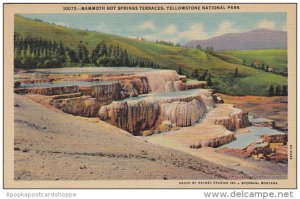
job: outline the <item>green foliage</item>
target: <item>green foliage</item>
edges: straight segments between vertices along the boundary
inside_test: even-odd
[[[221,56],[231,62],[243,62],[244,65],[260,68],[263,70],[267,70],[267,68],[271,68],[275,71],[273,72],[275,73],[287,76],[287,50],[285,49],[263,49],[259,50],[255,50],[237,51],[224,51],[216,53],[219,56]]]
[[[178,43],[174,44],[173,42],[169,41],[160,40],[156,40],[155,43],[160,44],[166,45],[169,46],[175,46],[180,47],[180,44]]]
[[[28,37],[41,38],[47,41],[51,41],[62,42],[66,51],[65,62],[62,66],[79,65],[78,54],[78,46],[81,40],[84,44],[90,57],[90,64],[113,65],[118,58],[112,53],[105,55],[96,50],[93,56],[93,51],[100,42],[105,42],[107,49],[117,47],[127,52],[129,61],[122,59],[125,62],[129,62],[129,66],[136,66],[178,70],[182,74],[190,76],[196,68],[202,81],[207,78],[210,73],[210,78],[216,91],[236,95],[268,95],[268,86],[273,82],[282,85],[287,85],[287,78],[279,75],[243,65],[243,61],[232,63],[215,56],[213,49],[209,49],[209,53],[199,49],[189,49],[152,42],[148,42],[143,39],[137,39],[122,37],[96,32],[92,32],[77,30],[56,25],[24,18],[16,15],[15,18],[15,32],[24,38]],[[32,68],[40,65],[31,65],[29,57],[22,61]],[[233,78],[236,68],[238,69],[239,77]],[[16,58],[14,63],[19,64],[22,60]],[[28,52],[22,51],[23,55],[27,57]],[[270,67],[273,66],[266,61],[264,63]],[[242,59],[249,64],[247,59]],[[55,56],[58,60],[61,58]],[[45,52],[41,53],[45,56]]]
[[[68,49],[60,42],[45,40],[41,38],[27,37],[23,38],[23,37],[16,33],[15,32],[14,39],[14,66],[17,68],[42,68],[61,67],[65,61],[67,57],[67,53]]]
[[[88,64],[90,62],[89,57],[89,53],[86,46],[87,44],[87,43],[85,44],[81,41],[80,41],[75,51],[76,53],[77,58],[80,64],[83,65]]]
[[[113,46],[107,47],[106,43],[102,41],[102,42],[97,45],[95,49],[92,50],[91,56],[89,56],[89,52],[87,48],[87,43],[80,41],[78,45],[75,49],[65,48],[61,41],[59,44],[55,41],[50,41],[39,38],[31,37],[26,37],[24,38],[15,33],[14,42],[15,49],[14,50],[14,68],[47,68],[67,66],[71,64],[79,64],[80,66],[84,66],[90,63],[92,63],[98,66],[137,66],[155,68],[160,68],[160,66],[148,60],[142,58],[132,57],[123,49],[118,46]]]
[[[210,86],[214,85],[212,83],[211,75],[209,74],[206,81],[207,81],[207,85]]]
[[[213,53],[214,51],[213,47],[207,47],[206,50],[207,53]]]
[[[282,88],[282,94],[281,95],[283,96],[287,96],[288,94],[288,86],[287,85],[283,85]]]
[[[199,81],[205,81],[207,77],[208,71],[206,70],[203,72],[199,72],[199,71],[198,69],[194,69],[190,76],[195,79]]]
[[[235,71],[233,76],[235,77],[235,78],[239,76],[238,68],[235,68]]]
[[[275,89],[275,94],[276,96],[280,96],[282,94],[281,89],[281,85],[277,85]]]
[[[268,91],[268,96],[274,96],[274,86],[272,85],[270,85]]]
[[[201,50],[202,48],[200,44],[198,44],[197,46],[196,44],[196,49],[197,49]]]
[[[179,65],[177,72],[179,75],[184,75],[183,68],[180,66]]]

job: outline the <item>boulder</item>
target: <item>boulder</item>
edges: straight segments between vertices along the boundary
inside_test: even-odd
[[[146,131],[142,131],[142,135],[145,136],[149,136],[155,133],[154,132],[153,130],[144,130]]]
[[[166,132],[171,130],[173,126],[173,125],[170,121],[166,120],[162,122],[159,126],[157,130],[160,132]]]
[[[262,138],[264,141],[264,142],[273,143],[281,143],[285,145],[287,144],[288,139],[287,134],[278,134],[276,135],[263,135]]]
[[[14,81],[14,88],[16,88],[20,87],[21,83],[20,81]]]

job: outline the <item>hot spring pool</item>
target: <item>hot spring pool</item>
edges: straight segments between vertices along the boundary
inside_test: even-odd
[[[263,141],[260,137],[263,135],[272,135],[285,134],[285,133],[269,127],[263,127],[253,126],[248,127],[248,128],[250,132],[249,133],[239,134],[236,135],[237,140],[227,144],[220,147],[218,148],[228,148],[239,149],[243,149],[249,145],[255,142],[258,142]],[[254,118],[250,116],[249,119],[250,122],[255,122],[257,123],[262,122],[269,121],[268,119],[264,118],[258,118],[252,119]]]
[[[104,85],[114,83],[111,81],[96,81],[92,82],[82,81],[58,81],[56,82],[37,83],[23,83],[19,86],[22,88],[32,88],[53,87],[57,87],[74,86],[87,86],[100,85]]]

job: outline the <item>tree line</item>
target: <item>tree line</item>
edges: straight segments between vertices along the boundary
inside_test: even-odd
[[[281,75],[286,77],[288,76],[288,72],[286,71],[282,71],[279,69],[274,68],[263,62],[262,61],[260,62],[253,60],[254,61],[247,60],[243,60],[242,63],[239,61],[234,60],[218,55],[218,53],[215,53],[213,47],[207,47],[205,51],[210,54],[221,59],[222,60],[232,63],[237,64],[241,64],[245,66],[254,68],[265,71],[266,72],[270,72],[272,73]],[[198,49],[202,49],[200,45],[198,45],[194,48]]]
[[[286,85],[278,85],[275,87],[274,85],[270,85],[268,89],[268,96],[287,96],[288,94],[288,86]]]
[[[90,53],[87,47],[89,45],[81,40],[75,48],[66,47],[60,40],[60,42],[34,37],[23,37],[15,32],[14,39],[14,68],[47,68],[62,67],[76,65],[84,66],[88,64],[93,64],[97,66],[125,66],[132,67],[136,66],[154,68],[161,68],[161,66],[147,59],[130,55],[126,50],[117,45],[109,45],[102,41],[93,49],[92,49]]]
[[[255,68],[266,71],[266,72],[270,72],[281,75],[286,77],[288,76],[288,72],[280,71],[279,71],[274,68],[273,68],[266,64],[262,62],[261,64],[260,62],[260,64],[253,61],[249,64],[245,61],[247,60],[243,60],[243,65],[253,67],[251,68]]]
[[[179,43],[175,43],[175,44],[171,41],[157,40],[156,39],[155,43],[160,44],[166,45],[169,46],[173,46],[180,47],[180,44]]]

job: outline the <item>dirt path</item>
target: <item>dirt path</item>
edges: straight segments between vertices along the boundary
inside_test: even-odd
[[[58,112],[53,111],[23,96],[15,95],[15,138],[14,142],[15,158],[15,180],[86,180],[109,179],[181,179],[240,179],[249,177],[241,172],[212,163],[187,153],[172,149],[166,148],[149,143],[136,138],[124,131],[96,119],[78,117]]]
[[[185,152],[199,158],[204,159],[212,163],[212,164],[216,164],[242,172],[254,179],[282,179],[287,178],[287,164],[276,163],[265,161],[257,161],[249,159],[246,159],[228,155],[221,153],[216,152],[215,148],[210,148],[192,149],[187,146],[183,145],[183,143],[178,140],[176,136],[172,136],[172,132],[165,133],[155,135],[154,136],[150,136],[146,138],[149,142],[162,146],[166,147],[180,151]]]

